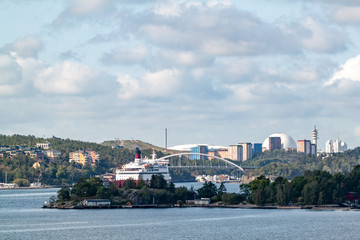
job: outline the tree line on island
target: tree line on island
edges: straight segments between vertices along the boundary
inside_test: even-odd
[[[190,200],[202,198],[210,198],[212,203],[216,203],[225,205],[236,204],[277,205],[283,206],[320,205],[334,204],[341,205],[346,202],[346,197],[349,192],[355,194],[360,192],[360,164],[349,173],[339,173],[332,175],[325,171],[313,170],[315,171],[305,171],[304,175],[295,177],[291,182],[285,178],[279,177],[273,182],[263,176],[261,176],[248,184],[240,184],[239,193],[228,193],[224,183],[217,187],[213,182],[205,182],[202,187],[196,190],[192,188],[188,189],[185,187],[175,187],[174,182],[167,183],[162,175],[153,175],[149,184],[140,179],[137,183],[131,179],[126,180],[121,188],[113,184],[108,187],[104,187],[100,179],[94,177],[89,179],[81,178],[72,188],[64,187],[58,191],[57,200],[54,196],[50,202],[54,204],[67,204],[74,205],[85,199],[90,198],[110,199],[113,205],[136,204],[134,205],[149,204],[183,204]]]
[[[221,201],[227,204],[238,204],[245,200],[242,194],[228,193],[224,184],[221,184],[219,188],[212,182],[205,182],[203,186],[197,190],[191,188],[189,189],[183,186],[177,187],[176,188],[174,182],[167,183],[162,174],[152,175],[151,180],[147,183],[141,179],[136,182],[130,178],[123,183],[123,187],[119,187],[112,183],[109,187],[104,187],[101,180],[95,177],[89,178],[82,178],[71,188],[67,187],[63,187],[58,191],[57,198],[53,196],[49,201],[51,205],[56,206],[66,205],[69,206],[75,206],[85,199],[109,199],[112,205],[127,205],[131,204],[135,205],[152,204],[177,204],[182,205],[188,200],[192,200],[200,198],[211,198],[211,202],[216,202]]]

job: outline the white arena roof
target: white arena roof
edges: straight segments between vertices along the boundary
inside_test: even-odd
[[[281,143],[282,149],[287,149],[291,148],[295,149],[298,147],[293,139],[293,138],[288,135],[284,133],[274,133],[267,137],[263,143],[262,147],[266,147],[266,149],[269,149],[269,137],[280,137],[281,139]]]

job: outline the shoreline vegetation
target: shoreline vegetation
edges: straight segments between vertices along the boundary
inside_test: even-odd
[[[104,174],[110,172],[114,172],[114,169],[127,163],[134,159],[134,148],[139,146],[142,150],[143,156],[151,157],[153,147],[157,156],[162,157],[170,153],[138,140],[131,140],[108,141],[101,144],[68,139],[61,139],[56,137],[48,138],[41,138],[33,136],[28,136],[16,135],[8,136],[0,134],[0,146],[21,146],[34,147],[38,143],[47,141],[51,144],[51,149],[62,153],[55,159],[51,159],[44,157],[44,159],[37,159],[24,154],[17,154],[10,157],[0,156],[0,182],[9,183],[15,183],[21,180],[21,185],[25,186],[35,182],[40,182],[45,185],[70,185],[77,181],[81,178]],[[248,172],[248,179],[252,179],[261,175],[270,176],[281,176],[291,180],[298,176],[300,176],[307,170],[324,170],[332,174],[350,172],[354,166],[360,164],[360,147],[341,153],[313,155],[308,155],[294,151],[276,150],[271,152],[267,151],[255,154],[252,159],[247,161],[246,165],[256,167]],[[196,169],[169,169],[173,181],[195,181],[195,175],[217,175],[222,174],[237,175],[237,171],[233,169],[223,169],[207,168],[202,170]],[[90,149],[99,153],[101,161],[96,165],[92,166],[89,164],[82,165],[69,162],[69,153],[74,151]],[[172,158],[173,164],[182,166],[191,165],[191,159],[176,158]],[[206,161],[202,164],[211,165],[211,161]],[[234,163],[241,164],[239,161]]]
[[[217,187],[213,182],[205,182],[201,188],[197,189],[182,187],[175,188],[174,182],[167,183],[161,174],[152,176],[150,182],[146,182],[140,179],[137,183],[131,179],[126,180],[122,186],[110,185],[110,187],[104,187],[101,180],[95,177],[87,179],[81,178],[72,188],[64,187],[58,191],[57,197],[53,196],[42,206],[46,208],[71,209],[108,208],[153,208],[186,207],[208,207],[241,208],[280,209],[316,209],[320,210],[331,209],[341,209],[345,210],[360,208],[358,204],[358,197],[360,177],[360,164],[349,173],[339,173],[332,175],[325,171],[305,171],[303,176],[299,176],[290,181],[282,177],[278,177],[272,182],[262,175],[248,184],[239,184],[240,193],[228,193],[224,183]]]

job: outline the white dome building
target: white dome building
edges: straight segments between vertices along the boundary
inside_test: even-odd
[[[280,137],[281,139],[281,148],[284,149],[295,149],[298,147],[293,139],[293,138],[288,135],[284,133],[274,133],[267,137],[263,143],[262,147],[267,149],[268,151],[269,149],[269,137]]]

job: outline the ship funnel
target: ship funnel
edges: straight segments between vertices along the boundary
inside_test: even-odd
[[[139,148],[137,147],[136,146],[135,153],[135,162],[137,163],[141,163],[141,158],[142,160],[141,153],[141,152]]]

